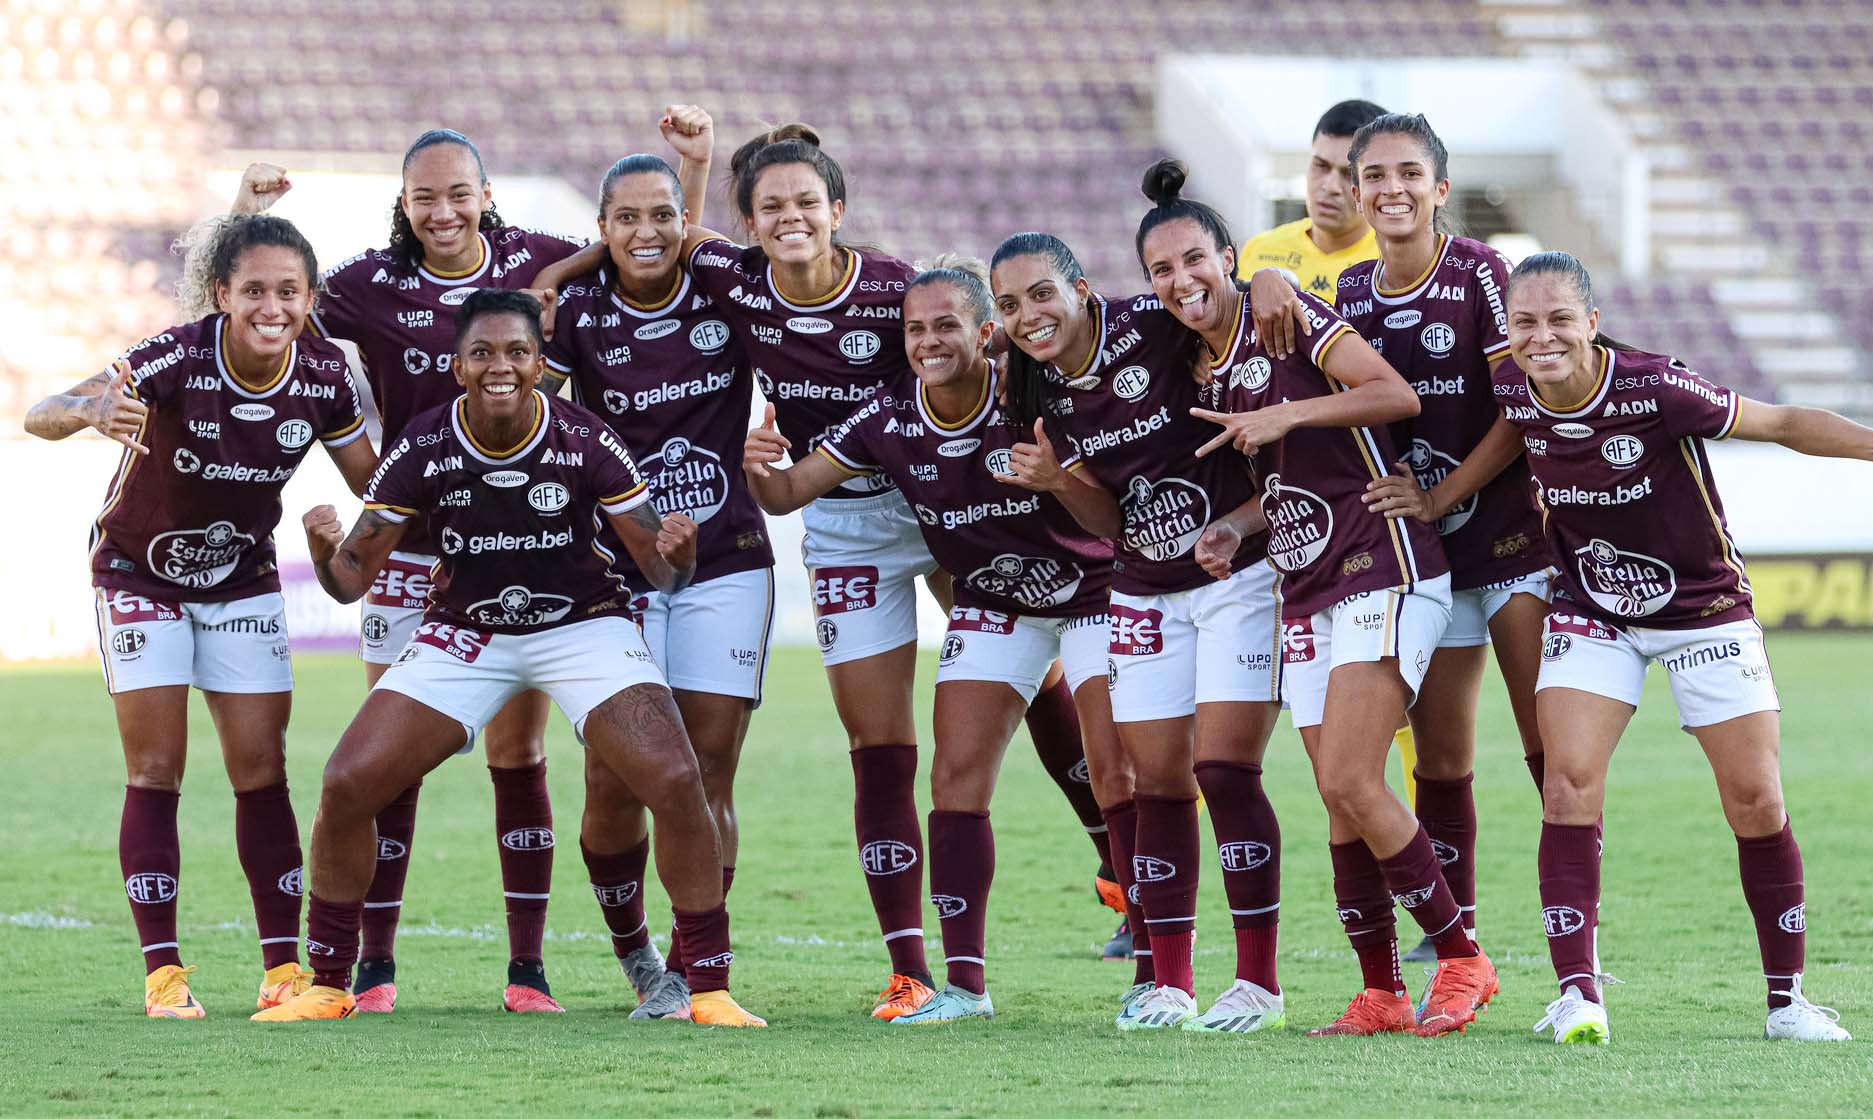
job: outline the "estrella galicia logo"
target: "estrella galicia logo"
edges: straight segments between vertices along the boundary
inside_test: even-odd
[[[137,904],[149,905],[166,903],[175,900],[179,891],[177,880],[169,874],[156,872],[143,872],[129,875],[125,880],[125,890],[130,901]]]
[[[918,855],[915,849],[908,844],[895,840],[875,840],[864,845],[860,852],[862,866],[866,874],[872,876],[886,876],[902,872],[918,865]]]

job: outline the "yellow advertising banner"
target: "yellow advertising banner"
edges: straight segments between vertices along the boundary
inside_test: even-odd
[[[1758,621],[1767,629],[1812,630],[1873,630],[1873,555],[1853,554],[1749,556],[1746,569],[1754,592],[1754,607]]]

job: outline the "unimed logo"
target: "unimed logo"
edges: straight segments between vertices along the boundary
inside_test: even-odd
[[[503,847],[518,852],[547,850],[554,847],[555,837],[552,829],[543,827],[524,827],[511,830],[501,835],[500,840]]]
[[[894,840],[879,840],[866,843],[860,851],[862,865],[866,874],[873,876],[886,876],[902,872],[916,865],[918,861],[917,851],[908,844]]]
[[[128,876],[125,881],[126,894],[131,902],[139,904],[158,904],[170,902],[176,898],[178,891],[177,879],[167,873],[143,872]]]

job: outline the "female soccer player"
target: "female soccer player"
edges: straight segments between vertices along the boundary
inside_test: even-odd
[[[1508,336],[1514,360],[1495,367],[1494,395],[1525,445],[1548,544],[1559,561],[1558,590],[1546,626],[1536,706],[1548,750],[1539,867],[1543,925],[1562,993],[1535,1029],[1551,1028],[1556,1043],[1607,1042],[1610,1030],[1597,979],[1594,919],[1600,896],[1599,828],[1610,758],[1637,704],[1649,663],[1664,665],[1684,729],[1696,737],[1712,765],[1727,822],[1736,836],[1744,898],[1753,917],[1768,989],[1766,1038],[1800,1040],[1849,1040],[1833,1012],[1810,1003],[1802,992],[1806,924],[1801,857],[1785,809],[1779,774],[1779,703],[1742,559],[1731,540],[1703,442],[1731,438],[1777,443],[1804,454],[1873,460],[1873,431],[1819,409],[1764,404],[1713,384],[1671,358],[1624,348],[1600,336],[1590,277],[1575,257],[1548,251],[1525,259],[1507,281]]]
[[[496,210],[480,152],[466,136],[438,128],[420,135],[405,153],[388,246],[353,256],[323,276],[324,293],[311,324],[321,336],[355,342],[383,425],[383,444],[393,445],[412,416],[453,398],[459,390],[448,372],[454,351],[451,316],[466,294],[479,288],[551,290],[570,266],[565,259],[579,247],[573,240],[506,225]],[[552,816],[545,775],[546,696],[527,690],[502,711],[483,732],[495,797],[496,827],[509,934],[510,958],[504,1002],[512,1011],[557,1011],[544,971],[542,949],[553,856]],[[413,837],[419,787],[412,787],[389,804],[378,824],[380,864],[367,901],[358,1007],[365,1012],[392,1012],[397,995],[394,947]],[[368,683],[374,683],[395,659],[420,621],[438,555],[421,520],[405,533],[406,548],[390,557],[361,612],[361,649]],[[234,205],[235,212],[265,210],[292,188],[286,172],[274,165],[250,165]]]
[[[92,537],[91,561],[104,675],[114,703],[128,775],[119,841],[120,862],[147,969],[144,1009],[150,1017],[201,1018],[205,1011],[191,992],[177,937],[179,790],[186,757],[189,686],[201,689],[215,723],[235,799],[236,849],[252,893],[264,967],[257,1005],[264,1010],[305,989],[310,979],[297,962],[302,875],[299,840],[284,768],[284,733],[290,714],[293,680],[272,532],[280,516],[280,492],[317,438],[355,491],[361,493],[376,461],[341,351],[320,339],[303,336],[318,272],[312,247],[292,224],[273,217],[242,217],[207,227],[185,266],[184,302],[199,318],[140,342],[104,372],[34,406],[24,420],[29,433],[55,441],[89,426],[126,447]]]
[[[1131,874],[1143,908],[1156,987],[1126,1003],[1120,1029],[1169,1028],[1196,1018],[1192,961],[1199,841],[1196,803],[1200,787],[1210,804],[1235,915],[1257,919],[1238,929],[1239,958],[1251,975],[1228,992],[1196,1028],[1268,1029],[1283,1023],[1283,1002],[1274,973],[1274,915],[1278,901],[1278,827],[1260,781],[1260,761],[1279,708],[1274,660],[1278,642],[1274,580],[1259,536],[1244,542],[1235,574],[1219,584],[1196,564],[1191,550],[1208,524],[1255,493],[1244,461],[1232,450],[1200,459],[1193,454],[1213,432],[1189,411],[1200,402],[1191,369],[1199,340],[1152,295],[1112,301],[1092,292],[1071,249],[1052,235],[1022,232],[1002,242],[993,259],[993,291],[1011,348],[1008,392],[1012,417],[1025,426],[1045,415],[1067,434],[1073,451],[1061,461],[1045,441],[1022,446],[1033,461],[1022,484],[1061,491],[1060,472],[1083,472],[1116,495],[1122,514],[1112,585],[1109,677],[1114,720],[1137,779],[1134,804],[1108,812],[1121,874]]]
[[[798,461],[850,414],[906,369],[900,303],[915,269],[900,260],[838,241],[847,196],[843,172],[805,125],[787,125],[745,143],[731,161],[735,202],[756,243],[745,249],[704,230],[693,228],[686,244],[690,274],[733,327]],[[923,846],[914,793],[917,757],[912,701],[916,654],[915,579],[922,575],[947,610],[950,583],[931,556],[902,494],[883,476],[854,477],[804,510],[805,561],[813,573],[817,634],[837,710],[851,746],[860,860],[894,972],[872,1013],[883,1020],[920,1008],[933,994],[923,946],[921,881]],[[1071,691],[1058,682],[1037,696],[1028,726],[1043,760],[1104,856],[1106,835],[1091,790],[1070,775],[1082,754]]]
[[[321,584],[340,602],[363,596],[414,517],[425,513],[442,555],[424,623],[373,690],[329,760],[312,845],[308,948],[315,970],[314,986],[256,1020],[295,1021],[349,1017],[357,1011],[350,986],[364,899],[374,871],[373,816],[394,797],[443,762],[521,689],[538,688],[554,698],[584,743],[654,813],[660,871],[688,946],[693,1021],[711,1025],[763,1026],[728,995],[729,942],[715,829],[679,713],[630,616],[629,589],[597,540],[601,512],[646,577],[667,594],[682,589],[694,573],[696,524],[682,515],[658,519],[647,486],[625,448],[594,413],[535,391],[541,372],[540,304],[528,294],[486,288],[466,296],[456,317],[458,346],[452,370],[465,395],[413,417],[371,480],[365,510],[347,537],[329,505],[312,510],[303,518]]]
[[[908,282],[903,301],[904,346],[911,364],[790,469],[772,469],[786,458],[792,444],[776,429],[772,404],[765,424],[749,433],[743,458],[750,486],[769,513],[783,514],[805,506],[855,477],[885,474],[913,507],[929,551],[956,579],[956,593],[938,672],[929,825],[932,901],[941,916],[949,983],[920,1009],[894,1019],[904,1025],[995,1016],[985,985],[986,904],[996,862],[989,803],[1007,744],[1057,656],[1079,706],[1092,787],[1102,806],[1130,798],[1130,774],[1121,757],[1104,686],[1109,543],[1083,530],[1065,504],[1080,502],[1088,519],[1118,520],[1111,495],[1073,480],[1061,494],[1026,495],[1008,484],[1014,447],[1029,434],[1006,423],[992,398],[993,371],[985,350],[995,328],[981,262],[946,257]]]
[[[600,185],[598,227],[608,257],[602,267],[569,281],[560,292],[556,330],[545,351],[549,379],[571,380],[574,399],[603,416],[638,461],[651,469],[650,487],[659,514],[686,514],[700,525],[698,572],[690,585],[670,596],[654,589],[635,603],[652,656],[665,673],[696,753],[722,845],[724,893],[732,881],[739,840],[732,785],[751,714],[759,703],[773,612],[773,556],[761,515],[737,466],[752,393],[753,375],[712,298],[697,291],[680,260],[689,211],[678,175],[656,155],[638,154],[617,161]],[[642,809],[621,791],[587,804],[581,835],[582,850],[618,955],[643,1004],[633,1013],[647,1018],[680,1012],[688,1005],[680,950],[674,950],[668,969],[649,939],[640,887],[649,850]],[[588,782],[617,782],[603,766],[588,760]],[[601,803],[622,806],[617,816],[600,816]],[[625,577],[638,584],[637,573],[621,555]]]
[[[1432,841],[1471,934],[1475,934],[1477,822],[1472,788],[1476,709],[1488,648],[1492,642],[1530,770],[1540,787],[1543,750],[1532,701],[1552,569],[1533,506],[1527,498],[1527,466],[1518,456],[1463,501],[1450,497],[1452,488],[1514,441],[1513,432],[1497,423],[1488,370],[1507,355],[1502,290],[1510,266],[1500,254],[1479,242],[1438,232],[1436,217],[1449,192],[1445,147],[1422,115],[1389,114],[1361,128],[1350,150],[1359,202],[1378,236],[1381,259],[1351,266],[1341,276],[1336,307],[1418,393],[1423,411],[1409,423],[1409,444],[1401,444],[1400,473],[1372,482],[1373,507],[1384,511],[1405,506],[1439,531],[1452,576],[1452,615],[1409,714],[1417,753],[1415,810]],[[1408,958],[1428,958],[1431,948],[1422,943]]]

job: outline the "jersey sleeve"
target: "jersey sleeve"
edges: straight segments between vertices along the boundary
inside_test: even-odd
[[[141,341],[124,352],[118,360],[128,364],[130,368],[127,386],[136,399],[150,406],[158,406],[172,397],[172,386],[183,364],[178,356],[186,343],[179,341],[180,327]],[[108,380],[116,375],[117,361],[103,371]]]
[[[322,275],[316,300],[308,323],[317,336],[327,340],[342,339],[356,341],[360,336],[361,317],[369,300],[359,289],[362,268],[369,267],[364,253],[332,268]]]
[[[722,238],[708,238],[697,244],[689,255],[688,265],[692,278],[703,291],[719,302],[726,301],[727,293],[742,282],[741,264],[748,250]]]
[[[829,432],[815,451],[844,472],[854,475],[876,474],[882,471],[875,445],[875,431],[882,408],[882,402],[875,396]]]
[[[570,376],[576,369],[576,356],[579,343],[578,332],[573,325],[577,317],[572,308],[563,304],[556,309],[556,325],[552,337],[547,339],[542,355],[548,368],[561,375]]]
[[[377,513],[392,523],[402,523],[428,506],[427,496],[423,491],[422,471],[413,452],[412,441],[406,433],[383,457],[367,485],[363,500],[366,509]]]
[[[1479,256],[1475,272],[1476,282],[1473,292],[1473,311],[1477,340],[1486,360],[1492,363],[1509,354],[1509,344],[1506,333],[1506,284],[1512,269],[1505,257],[1487,247]]]
[[[341,374],[343,385],[328,410],[324,423],[324,429],[319,438],[328,449],[334,450],[353,442],[365,434],[364,415],[356,385],[341,359]]]
[[[521,229],[523,241],[540,268],[548,267],[574,254],[587,244],[586,240],[533,229]]]
[[[1298,293],[1305,319],[1311,329],[1311,344],[1309,359],[1317,369],[1321,366],[1333,346],[1348,335],[1356,335],[1356,330],[1329,304],[1304,290]]]
[[[634,460],[619,439],[599,420],[597,443],[603,452],[586,456],[589,479],[601,507],[609,517],[628,512],[649,501],[651,496],[648,485]]]
[[[1728,438],[1737,422],[1738,397],[1734,390],[1714,384],[1705,378],[1674,361],[1660,388],[1659,397],[1662,423],[1673,438],[1695,437],[1718,440]]]

